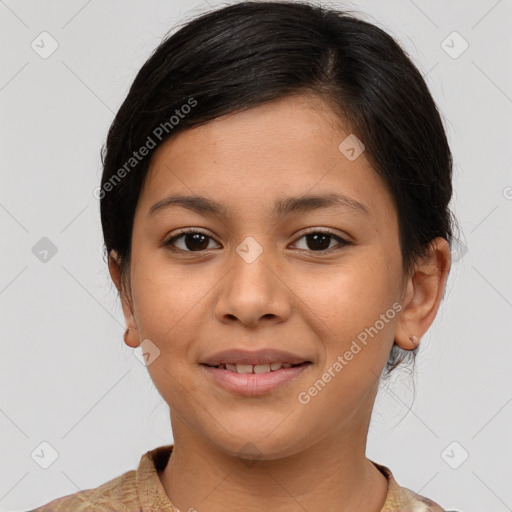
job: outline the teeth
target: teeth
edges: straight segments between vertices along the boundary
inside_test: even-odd
[[[272,371],[276,371],[282,368],[289,368],[293,366],[291,363],[274,362],[269,364],[250,365],[244,364],[235,364],[229,363],[223,364],[219,364],[217,368],[236,372],[241,373],[257,373],[255,374],[266,373]]]
[[[270,372],[270,365],[268,364],[263,364],[259,365],[254,365],[254,373],[258,374],[261,373]]]
[[[253,371],[253,365],[249,365],[237,364],[236,367],[236,371],[239,373],[252,373]]]

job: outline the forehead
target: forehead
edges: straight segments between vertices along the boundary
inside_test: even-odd
[[[272,166],[273,161],[277,167],[284,160],[296,155],[312,157],[318,166],[331,160],[328,155],[323,156],[326,146],[333,144],[331,138],[336,140],[341,136],[340,127],[342,122],[327,105],[319,97],[311,95],[295,95],[265,103],[256,107],[222,116],[206,123],[180,132],[162,144],[153,156],[152,167],[170,158],[179,158],[181,162],[205,162],[213,163],[227,161],[232,164],[238,162],[252,168],[255,157],[266,167]]]
[[[153,155],[139,203],[147,211],[158,201],[173,193],[207,196],[229,207],[258,208],[263,204],[270,205],[270,199],[284,196],[338,192],[368,205],[373,216],[379,213],[392,214],[392,200],[381,177],[373,170],[363,152],[356,159],[350,160],[339,147],[351,134],[350,130],[322,99],[310,94],[283,98],[243,111],[220,117],[204,124],[180,132],[162,144]]]

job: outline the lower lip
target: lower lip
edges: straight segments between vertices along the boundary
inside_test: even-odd
[[[258,374],[254,373],[240,373],[233,371],[208,366],[203,364],[201,365],[204,369],[213,379],[217,383],[224,388],[241,395],[250,396],[255,396],[267,394],[275,390],[294,379],[300,376],[312,363],[306,363],[301,365]]]

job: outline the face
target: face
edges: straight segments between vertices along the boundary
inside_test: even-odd
[[[125,314],[141,340],[160,353],[147,368],[158,391],[170,406],[173,425],[178,422],[191,436],[206,439],[225,453],[238,454],[248,442],[255,446],[262,459],[291,455],[321,440],[343,436],[362,436],[370,416],[378,381],[392,347],[403,291],[397,212],[383,181],[368,163],[364,151],[355,160],[348,141],[338,148],[350,133],[318,97],[298,96],[282,99],[181,132],[161,146],[154,155],[135,213],[132,241],[131,280],[131,310]],[[273,371],[261,361],[256,374],[207,367],[204,362],[215,362],[216,353],[227,350],[247,351],[249,358],[266,354],[258,351],[281,350],[289,354],[267,353],[267,359],[282,363],[294,356],[302,365]],[[203,196],[204,202],[164,202],[168,197],[175,196]],[[246,362],[240,353],[224,357],[224,362]],[[329,202],[335,195],[349,199]]]

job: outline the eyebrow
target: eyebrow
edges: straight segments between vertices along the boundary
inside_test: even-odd
[[[370,215],[369,208],[362,203],[352,198],[342,194],[330,193],[323,194],[309,195],[294,197],[286,197],[278,199],[274,206],[274,215],[281,217],[291,213],[304,213],[312,210],[337,206],[341,206],[365,215]],[[173,206],[180,206],[200,214],[205,214],[228,217],[228,211],[223,205],[209,198],[203,196],[193,195],[189,196],[174,194],[154,204],[148,211],[148,217],[152,216],[158,212]]]

